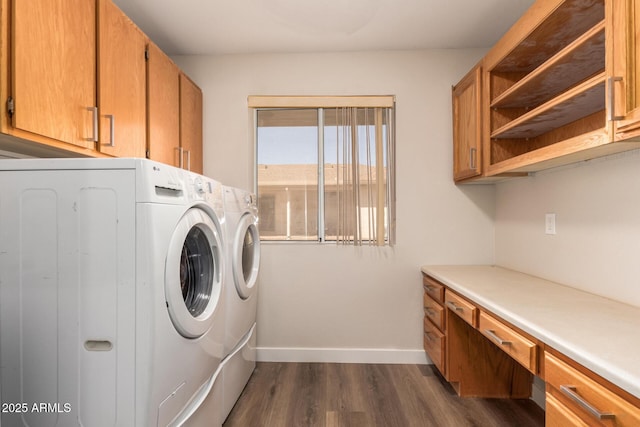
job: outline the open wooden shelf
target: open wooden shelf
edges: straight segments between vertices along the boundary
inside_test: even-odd
[[[589,31],[574,41],[551,58],[494,99],[491,104],[491,108],[530,108],[540,105],[552,98],[557,94],[573,86],[595,74],[605,71],[605,22],[601,21]]]
[[[602,72],[556,97],[537,108],[525,114],[494,131],[491,135],[491,139],[503,139],[534,138],[558,128],[590,115],[605,108],[605,74]]]
[[[633,149],[640,148],[640,63],[640,13],[636,0],[536,0],[528,10],[485,56],[478,67],[482,70],[480,107],[474,110],[471,98],[454,97],[454,103],[465,104],[458,109],[466,114],[454,116],[454,128],[481,129],[480,149],[473,152],[481,162],[474,175],[457,176],[456,182],[494,182],[503,177],[533,172]],[[466,153],[475,141],[471,131],[454,139],[454,152]]]
[[[604,0],[566,0],[541,22],[522,40],[493,68],[493,72],[522,72],[529,73],[538,67],[575,40],[582,36],[599,23],[604,20]]]

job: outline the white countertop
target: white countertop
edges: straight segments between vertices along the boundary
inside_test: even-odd
[[[640,308],[581,291],[573,288],[501,267],[481,265],[477,266],[428,266],[420,268],[423,272],[435,278],[455,291],[466,297],[598,374],[636,397],[640,398]]]

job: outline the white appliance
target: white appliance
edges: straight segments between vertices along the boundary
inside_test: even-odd
[[[205,418],[210,426],[220,425],[222,398],[213,394],[224,354],[224,321],[223,199],[221,183],[189,172],[143,159],[33,159],[0,161],[0,388],[3,402],[21,404],[1,413],[2,426],[141,426],[200,425]]]
[[[236,188],[224,186],[225,217],[227,241],[227,262],[226,325],[225,350],[226,356],[222,363],[223,391],[223,421],[227,417],[248,381],[256,365],[256,328],[258,277],[260,258],[260,240],[257,226],[258,222],[256,199],[252,193]]]

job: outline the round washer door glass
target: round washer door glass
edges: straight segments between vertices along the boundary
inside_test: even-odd
[[[221,244],[219,226],[206,212],[197,208],[191,208],[182,217],[175,230],[170,243],[165,266],[165,293],[168,311],[173,324],[179,333],[188,338],[195,338],[204,334],[211,326],[214,314],[219,303],[222,286],[221,267]]]
[[[260,242],[254,216],[250,214],[245,214],[240,220],[234,242],[233,261],[233,272],[236,289],[241,298],[248,299],[255,290],[257,281],[260,259]]]

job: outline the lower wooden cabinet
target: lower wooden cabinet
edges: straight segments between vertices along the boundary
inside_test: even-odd
[[[423,298],[424,316],[424,326],[423,339],[425,352],[444,377],[447,377],[446,370],[446,343],[445,330],[446,324],[446,312],[443,305],[444,301],[444,286],[432,278],[425,275],[423,278],[423,284],[424,294]]]
[[[473,397],[495,397],[528,398],[531,393],[531,385],[534,377],[527,369],[491,342],[477,329],[480,309],[470,301],[459,295],[432,277],[423,275],[424,295],[424,349],[429,357],[444,377],[449,382],[460,396]]]
[[[536,374],[538,370],[538,346],[533,342],[522,335],[509,326],[485,312],[481,312],[479,319],[479,327],[480,332],[507,354],[517,361],[531,372]]]
[[[488,296],[478,292],[478,287],[460,280],[460,276],[449,277],[438,274],[441,279],[430,276],[423,267],[424,305],[424,349],[435,365],[460,397],[505,398],[530,398],[534,375],[545,381],[546,427],[598,426],[609,427],[640,427],[640,397],[603,378],[565,354],[553,348],[540,337],[536,337],[500,316],[500,304]],[[523,324],[531,324],[532,318],[523,318]],[[472,276],[465,276],[464,280],[472,281]],[[514,317],[523,314],[510,312]]]
[[[613,425],[620,427],[640,426],[640,409],[609,389],[594,378],[590,378],[559,358],[547,352],[545,352],[545,378],[547,385],[547,399],[552,402],[551,418],[547,418],[546,426],[586,425]]]
[[[589,427],[589,425],[583,421],[567,407],[559,401],[550,393],[546,393],[545,398],[545,422],[546,426],[563,427]]]
[[[426,318],[424,320],[424,348],[429,357],[438,369],[444,376],[445,370],[446,340],[445,335]]]

